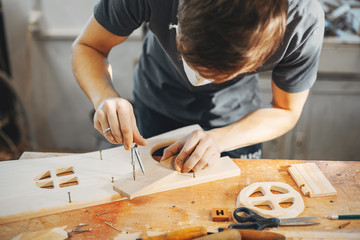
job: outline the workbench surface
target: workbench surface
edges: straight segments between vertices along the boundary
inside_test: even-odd
[[[235,204],[238,193],[245,187],[256,182],[285,182],[301,193],[299,188],[288,172],[288,167],[292,164],[312,161],[290,160],[268,160],[264,159],[256,160],[234,159],[235,163],[241,168],[241,176],[216,181],[136,198],[131,200],[126,200],[30,219],[0,225],[0,240],[9,239],[23,232],[37,231],[65,226],[69,232],[81,223],[89,224],[83,229],[92,228],[90,232],[81,233],[73,235],[70,239],[133,239],[150,235],[157,235],[165,232],[193,226],[205,226],[209,232],[216,232],[218,227],[227,227],[231,222],[211,222],[211,208],[227,208],[232,212],[235,208]],[[305,205],[305,210],[300,216],[317,216],[319,225],[299,227],[282,227],[266,230],[283,234],[289,239],[360,239],[360,220],[329,220],[325,217],[332,214],[360,214],[360,162],[338,161],[314,161],[338,192],[336,196],[317,198],[303,197]],[[49,154],[41,153],[24,154],[22,158],[49,157]],[[351,223],[342,229],[338,227],[347,222]],[[104,223],[109,223],[121,231],[118,231]]]

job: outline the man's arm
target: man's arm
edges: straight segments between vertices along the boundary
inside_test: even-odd
[[[111,67],[107,59],[110,50],[115,46],[125,41],[129,37],[125,36],[118,36],[111,33],[105,29],[92,17],[79,37],[74,41],[72,49],[72,59],[73,71],[77,81],[82,89],[91,101],[96,111],[94,118],[94,126],[99,132],[103,134],[103,129],[110,128],[112,130],[104,134],[107,140],[115,144],[124,144],[126,149],[130,149],[131,145],[134,141],[141,145],[147,144],[139,133],[136,125],[135,118],[131,104],[126,100],[121,98],[119,94],[116,92],[112,83]]]
[[[128,37],[119,37],[107,31],[92,17],[79,37],[74,41],[72,49],[72,59],[73,71],[77,81],[96,109],[104,99],[110,96],[119,97],[119,96],[114,89],[112,82],[111,67],[107,59],[109,53],[112,48],[113,47],[125,41]],[[102,92],[98,90],[102,88]]]
[[[256,110],[233,124],[222,128],[218,128],[207,131],[197,131],[192,133],[188,138],[180,140],[165,150],[163,158],[167,158],[175,153],[180,152],[175,161],[175,166],[177,170],[182,170],[182,172],[187,172],[191,170],[197,171],[214,161],[219,157],[219,153],[271,140],[284,134],[293,128],[297,122],[301,114],[304,105],[308,96],[309,89],[298,93],[288,93],[282,90],[272,83],[273,99],[270,108],[263,108]]]
[[[297,93],[289,93],[284,91],[279,88],[272,81],[272,87],[273,99],[269,108],[261,108],[249,114],[240,120],[233,124],[223,128],[210,130],[209,134],[213,136],[219,144],[220,151],[229,151],[236,148],[245,147],[254,144],[271,140],[283,135],[294,127],[299,119],[304,105],[308,96],[309,90],[307,90]]]

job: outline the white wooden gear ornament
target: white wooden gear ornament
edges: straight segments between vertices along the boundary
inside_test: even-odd
[[[304,209],[304,203],[301,195],[296,191],[289,185],[285,183],[281,182],[258,182],[250,185],[242,189],[238,195],[236,203],[236,207],[245,207],[249,208],[258,214],[264,217],[289,218],[295,217],[299,215]],[[292,202],[292,206],[285,208],[281,207],[280,203],[286,203]],[[266,205],[270,206],[271,210],[256,207],[261,205]],[[250,196],[257,192],[261,192],[264,196]],[[272,193],[272,190],[278,192],[278,194]]]

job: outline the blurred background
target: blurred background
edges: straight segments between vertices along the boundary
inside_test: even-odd
[[[58,152],[71,152],[75,153],[93,151],[108,147],[103,138],[93,127],[92,119],[93,115],[92,105],[78,85],[72,73],[71,64],[71,45],[92,14],[96,0],[0,0],[0,160],[17,159],[25,151]],[[282,159],[326,160],[340,160],[355,161],[360,160],[360,9],[360,1],[352,0],[319,0],[326,14],[326,35],[321,56],[317,82],[312,89],[300,121],[292,131],[277,139],[265,143],[263,149],[263,158]],[[110,55],[110,60],[113,68],[114,84],[120,95],[133,102],[132,87],[133,70],[141,51],[142,39],[146,25],[132,34],[124,44],[113,49]],[[260,77],[260,85],[263,96],[263,105],[271,102],[270,73],[263,73]]]

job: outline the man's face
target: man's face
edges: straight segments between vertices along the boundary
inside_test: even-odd
[[[199,67],[195,68],[192,66],[186,63],[195,73],[197,79],[197,83],[200,85],[202,85],[200,83],[205,81],[209,81],[212,83],[218,84],[223,83],[227,81],[231,80],[237,76],[241,74],[247,73],[253,71],[248,67],[244,67],[238,70],[234,71],[235,72],[231,75],[229,76],[227,75],[223,75],[225,76],[218,75],[218,77],[211,79],[209,79],[201,75],[203,74],[200,73],[204,72],[206,76],[207,75],[212,75],[210,70],[205,69],[207,68]],[[184,59],[182,60],[185,62],[186,62]]]
[[[253,67],[247,65],[241,68],[234,70],[234,73],[230,75],[226,74],[221,75],[217,75],[211,79],[210,79],[205,76],[213,76],[212,71],[204,67],[199,66],[195,67],[187,63],[183,57],[182,58],[182,59],[185,64],[183,65],[186,65],[193,71],[196,78],[196,83],[192,82],[193,86],[204,85],[201,83],[205,82],[210,83],[215,83],[217,84],[225,82],[230,80],[241,74],[253,71]],[[180,26],[176,25],[171,26],[176,29],[176,40],[177,44],[180,44],[179,37],[181,33]]]

